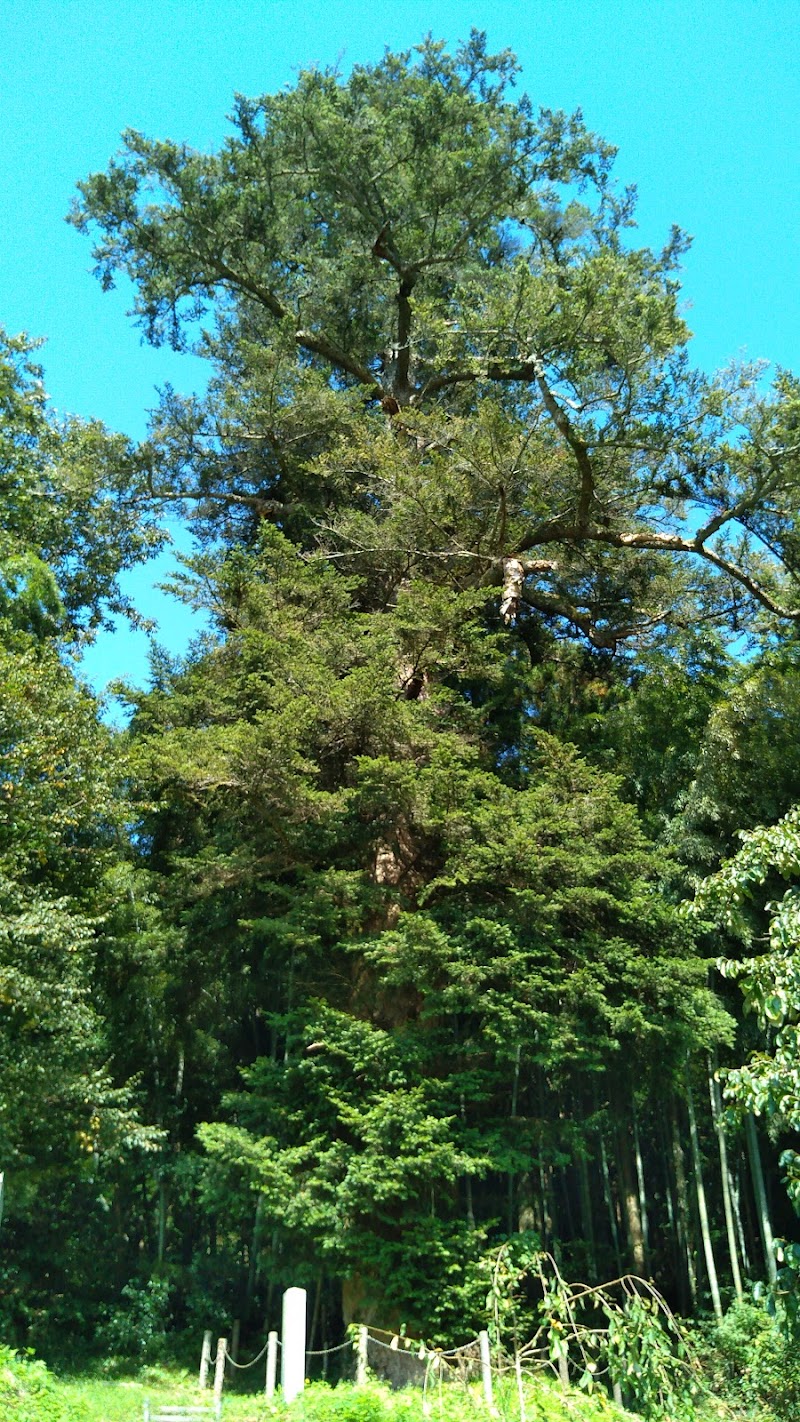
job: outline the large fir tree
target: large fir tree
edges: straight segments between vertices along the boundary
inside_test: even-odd
[[[203,351],[214,371],[202,399],[166,392],[143,457],[152,499],[188,509],[204,546],[181,586],[211,613],[211,630],[180,667],[158,663],[151,692],[136,698],[133,738],[143,790],[136,844],[170,957],[148,1087],[171,1142],[157,1189],[157,1257],[183,1252],[188,1292],[212,1294],[226,1257],[242,1264],[243,1309],[259,1281],[316,1279],[323,1317],[326,1279],[346,1284],[346,1309],[447,1332],[481,1303],[480,1257],[502,1234],[528,1228],[580,1270],[651,1266],[684,1302],[697,1287],[695,1230],[686,1179],[685,1066],[728,1037],[731,1022],[706,989],[706,966],[670,902],[670,861],[647,844],[620,790],[640,798],[650,829],[662,829],[717,695],[696,667],[725,682],[724,638],[797,621],[798,387],[785,374],[765,393],[758,370],[737,366],[712,381],[690,369],[676,277],[685,239],[675,231],[660,254],[635,245],[633,195],[614,186],[611,149],[572,118],[514,98],[515,62],[474,35],[454,56],[434,41],[351,73],[303,72],[293,90],[235,105],[233,136],[212,156],[131,133],[110,169],[83,182],[74,221],[96,231],[100,277],[131,276],[147,337]],[[639,690],[646,644],[681,724],[646,739],[647,693]],[[563,744],[574,735],[601,761],[619,751],[625,786]],[[591,740],[591,707],[609,697],[619,708],[613,733]],[[150,982],[151,965],[137,957],[128,981]],[[710,1236],[704,1256],[712,1296],[717,1284]],[[199,1123],[208,1164],[191,1154]],[[701,1160],[691,1088],[691,1142]]]

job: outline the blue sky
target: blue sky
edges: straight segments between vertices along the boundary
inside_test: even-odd
[[[97,418],[137,438],[144,433],[156,386],[168,380],[182,390],[195,389],[203,375],[196,360],[146,348],[125,313],[131,297],[123,291],[104,295],[90,273],[89,243],[63,222],[77,180],[106,165],[125,126],[210,149],[221,142],[233,93],[262,94],[292,83],[297,69],[314,63],[350,66],[414,44],[428,31],[454,44],[474,26],[487,30],[491,48],[513,47],[523,66],[522,83],[536,105],[583,110],[588,124],[619,148],[618,177],[639,186],[641,239],[660,245],[674,221],[695,237],[685,268],[684,287],[696,363],[711,370],[742,353],[800,370],[800,11],[796,0],[551,0],[547,3],[416,0],[392,7],[362,0],[248,0],[21,0],[0,6],[0,323],[48,338],[43,354],[48,390],[57,409]],[[103,638],[87,660],[87,673],[98,687],[117,674],[146,680],[146,639],[121,632]],[[174,651],[183,647],[191,630],[186,612],[151,591],[152,571],[137,576],[134,592],[144,612],[157,616],[162,640]]]

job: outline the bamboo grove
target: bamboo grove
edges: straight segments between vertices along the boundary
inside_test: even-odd
[[[685,238],[674,230],[659,253],[636,244],[634,195],[615,185],[612,149],[574,116],[537,109],[515,90],[516,63],[475,35],[453,55],[433,40],[349,74],[311,70],[278,95],[236,100],[230,138],[214,155],[130,132],[108,169],[81,182],[71,221],[91,235],[101,282],[129,279],[145,338],[206,357],[208,388],[188,397],[166,388],[144,445],[50,415],[32,351],[7,337],[3,351],[3,477],[0,888],[2,1310],[7,1337],[52,1349],[57,1331],[117,1348],[156,1331],[190,1332],[234,1317],[260,1331],[287,1283],[313,1290],[312,1347],[335,1341],[352,1318],[443,1340],[481,1324],[496,1251],[550,1250],[565,1277],[595,1282],[630,1271],[653,1280],[680,1313],[718,1312],[756,1279],[777,1280],[774,1240],[795,1228],[777,1160],[797,1127],[786,1090],[744,1089],[752,1052],[782,1084],[793,1059],[793,993],[774,1000],[768,905],[792,883],[797,860],[779,849],[756,876],[723,877],[743,831],[777,824],[800,798],[798,522],[800,398],[794,377],[738,364],[713,377],[691,368],[678,278]],[[173,592],[204,615],[206,630],[178,661],[155,649],[149,689],[122,688],[130,727],[108,731],[74,669],[73,650],[124,603],[117,578],[158,546],[167,516],[185,518],[197,540]],[[719,971],[717,960],[764,963],[755,1013],[745,1014],[740,969]],[[792,914],[782,916],[783,952],[791,957]]]

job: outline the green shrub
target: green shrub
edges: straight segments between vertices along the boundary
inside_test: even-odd
[[[97,1342],[101,1352],[114,1358],[158,1361],[163,1354],[169,1322],[170,1296],[171,1290],[167,1279],[152,1278],[147,1281],[131,1281],[121,1289],[121,1304],[106,1310],[106,1315],[97,1332]]]
[[[800,1358],[797,1349],[763,1307],[745,1300],[732,1306],[721,1323],[704,1330],[698,1339],[698,1346],[711,1390],[734,1405],[754,1409],[772,1422],[800,1422]]]
[[[0,1417],[7,1422],[80,1422],[80,1414],[62,1394],[43,1362],[17,1354],[11,1349],[0,1344]]]
[[[309,1385],[290,1407],[261,1405],[258,1422],[268,1418],[273,1422],[429,1422],[486,1422],[488,1415],[480,1389],[452,1384],[432,1388],[425,1399],[420,1388],[393,1391],[385,1385],[372,1381],[361,1389],[345,1383],[332,1388],[322,1383]],[[621,1416],[602,1392],[589,1397],[572,1390],[567,1395],[557,1386],[542,1379],[525,1382],[525,1406],[528,1422],[595,1422],[613,1422]],[[516,1382],[498,1387],[495,1398],[500,1422],[517,1422],[520,1413]]]

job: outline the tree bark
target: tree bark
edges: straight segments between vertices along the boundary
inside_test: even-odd
[[[629,1133],[621,1126],[617,1132],[617,1158],[630,1256],[636,1273],[645,1277],[647,1270],[646,1250],[640,1206],[638,1185],[633,1157],[632,1142]]]
[[[596,1282],[598,1273],[588,1160],[584,1151],[580,1149],[577,1156],[577,1164],[581,1221],[581,1229],[586,1247],[590,1282]]]
[[[622,1273],[622,1261],[618,1226],[615,1208],[607,1154],[602,1129],[599,1133],[601,1168],[602,1172],[604,1196],[609,1218],[610,1229],[618,1275]]]
[[[753,1113],[747,1113],[745,1117],[745,1131],[752,1178],[758,1214],[766,1268],[769,1281],[774,1284],[777,1278],[777,1269],[774,1248],[774,1239],[771,1226],[756,1128]]]
[[[731,1175],[731,1192],[738,1245],[745,1276],[749,1277],[751,1273],[751,1265],[747,1242],[747,1234],[742,1212],[740,1166],[737,1161],[736,1171]]]
[[[678,1240],[684,1262],[692,1309],[697,1307],[697,1280],[690,1224],[690,1211],[683,1150],[676,1107],[673,1100],[671,1114],[672,1146],[672,1159],[675,1178],[677,1203]]]
[[[639,1197],[641,1221],[647,1268],[649,1273],[649,1222],[645,1179],[635,1100],[635,1097],[632,1101],[632,1113],[636,1169]]]
[[[717,1273],[710,1231],[703,1177],[699,1140],[692,1090],[687,1066],[686,1079],[687,1103],[696,1194],[702,1242],[714,1312],[718,1320],[722,1319],[723,1313]]]
[[[732,1278],[737,1299],[742,1300],[743,1290],[737,1245],[732,1198],[732,1194],[720,1090],[715,1071],[716,1062],[709,1061],[708,1068],[709,1091],[713,1123],[717,1137],[720,1162],[720,1171],[725,1219]]]

